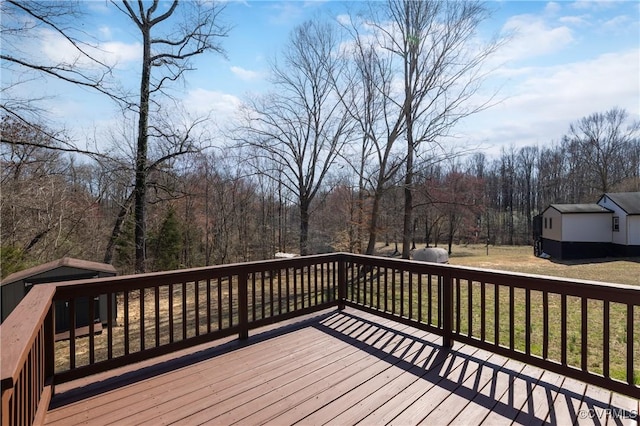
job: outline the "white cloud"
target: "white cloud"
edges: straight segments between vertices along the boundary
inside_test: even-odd
[[[261,78],[262,76],[260,72],[249,70],[239,67],[235,66],[231,66],[230,69],[234,75],[235,75],[241,79],[247,81],[255,80]]]
[[[615,17],[608,20],[602,24],[602,29],[608,32],[617,33],[622,33],[633,27],[634,25],[638,25],[628,16],[624,15],[620,15]],[[636,30],[637,33],[637,27]]]
[[[102,37],[106,39],[111,39],[112,37],[112,32],[110,27],[108,26],[101,26],[98,30]]]
[[[86,7],[92,12],[94,12],[105,15],[110,13],[110,9],[107,2],[93,1],[87,1],[89,2],[85,2]]]
[[[580,16],[574,16],[564,16],[558,19],[559,22],[564,24],[578,26],[582,27],[589,26],[590,24],[588,20],[589,17],[584,15]]]
[[[550,14],[554,14],[558,13],[561,9],[561,7],[558,3],[551,1],[545,6],[545,13]]]
[[[289,1],[290,2],[273,3],[269,8],[270,12],[267,18],[270,24],[281,25],[290,24],[291,22],[299,20],[303,15],[304,7],[301,3]]]
[[[129,63],[141,60],[142,46],[140,43],[129,44],[120,42],[108,42],[99,46],[99,51],[103,52],[106,61],[111,63],[120,65],[124,63]]]
[[[524,59],[552,53],[559,51],[572,44],[574,40],[571,29],[566,26],[552,26],[543,19],[532,15],[518,15],[509,19],[502,28],[503,33],[508,34],[513,34],[512,38],[509,42],[498,54],[500,60],[505,61],[510,61]]]
[[[608,53],[588,61],[572,63],[551,68],[547,74],[531,78],[522,85],[522,92],[527,94],[532,100],[547,99],[544,106],[571,104],[586,114],[609,108],[616,105],[637,111],[640,92],[640,82],[638,78],[640,74],[640,50],[636,49],[625,52],[619,53]],[[572,112],[561,106],[562,111]]]
[[[351,25],[352,20],[351,19],[350,15],[346,14],[339,14],[336,18],[336,20],[339,24],[347,26],[347,25]]]
[[[554,67],[530,69],[530,77],[523,79],[501,104],[470,119],[464,131],[472,140],[485,141],[490,144],[500,146],[514,144],[518,147],[540,143],[546,144],[554,140],[558,141],[567,130],[570,123],[595,112],[602,112],[616,106],[627,110],[632,117],[640,116],[640,82],[638,78],[640,74],[640,48],[623,52],[604,54],[588,61],[576,62]]]
[[[95,65],[85,56],[80,53],[77,48],[64,38],[57,33],[47,30],[41,32],[42,38],[42,42],[39,47],[44,56],[54,63],[73,65],[82,67],[91,68]],[[93,46],[91,45],[81,45],[82,50],[95,59],[103,63],[110,65],[120,65],[139,60],[141,56],[142,48],[140,43],[129,44],[115,41],[113,42],[108,42]]]
[[[610,8],[616,6],[617,0],[578,0],[571,4],[573,8],[581,10],[601,10]]]
[[[198,88],[193,90],[189,91],[183,102],[188,111],[196,116],[204,116],[209,115],[219,123],[228,122],[234,118],[242,102],[237,96],[221,92]]]

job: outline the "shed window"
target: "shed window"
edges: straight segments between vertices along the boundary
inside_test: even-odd
[[[549,229],[552,229],[552,218],[549,218]]]
[[[548,227],[548,218],[545,217],[544,220],[544,228],[547,229]]]
[[[613,217],[612,226],[612,230],[615,232],[619,232],[620,228],[619,227],[619,217]]]

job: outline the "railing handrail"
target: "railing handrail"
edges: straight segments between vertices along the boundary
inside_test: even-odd
[[[240,263],[236,263],[186,269],[109,277],[59,282],[55,283],[56,289],[55,299],[59,299],[69,295],[82,296],[94,294],[107,287],[110,292],[124,291],[131,288],[134,283],[136,289],[153,287],[159,285],[178,282],[190,282],[246,273],[265,272],[272,270],[276,264],[280,268],[305,266],[317,263],[323,259],[328,261],[335,260],[337,254],[324,254],[281,259],[272,259]]]
[[[2,356],[0,360],[1,382],[1,391],[12,388],[28,355],[30,349],[41,327],[50,308],[56,289],[54,284],[44,284],[33,287],[21,302],[0,326],[0,340],[2,348]]]
[[[265,272],[271,270],[271,266],[277,265],[281,268],[310,265],[321,259],[332,260],[336,259],[366,261],[374,260],[380,266],[412,265],[411,271],[428,273],[438,271],[465,271],[477,277],[483,276],[495,282],[497,277],[502,277],[498,284],[504,285],[515,277],[526,280],[537,287],[533,290],[547,290],[558,285],[567,286],[573,290],[570,295],[583,296],[585,291],[597,293],[609,301],[627,302],[629,296],[635,301],[640,300],[639,287],[633,285],[578,279],[569,279],[552,276],[462,266],[458,265],[442,264],[378,256],[362,255],[343,252],[338,253],[315,255],[282,259],[272,259],[168,271],[69,281],[55,283],[55,299],[63,297],[70,292],[76,295],[94,294],[98,289],[108,285],[110,291],[119,291],[128,289],[133,282],[136,288],[150,287],[167,282],[184,281],[188,282],[245,272]]]
[[[480,268],[457,265],[435,263],[403,259],[347,253],[336,253],[348,260],[366,261],[375,259],[377,266],[387,266],[412,265],[412,272],[449,271],[455,271],[458,277],[463,278],[472,274],[475,279],[483,276],[500,285],[509,285],[508,281],[515,277],[526,280],[531,284],[539,287],[531,290],[548,290],[552,287],[557,291],[557,285],[567,286],[572,289],[581,291],[575,296],[584,296],[584,291],[591,292],[596,292],[605,296],[615,294],[617,298],[625,297],[620,301],[625,303],[629,301],[626,297],[632,297],[635,302],[640,301],[640,287],[635,285],[560,277],[509,271]],[[458,273],[462,271],[469,272],[466,276]],[[501,279],[496,282],[497,276]],[[616,300],[604,299],[610,301],[618,301]]]

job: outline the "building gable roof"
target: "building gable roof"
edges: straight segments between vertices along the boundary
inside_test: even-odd
[[[602,196],[598,202],[599,204],[603,199],[607,198],[620,207],[624,211],[629,215],[640,215],[640,192],[626,192],[622,193],[606,193]]]
[[[597,204],[551,204],[548,208],[553,208],[562,214],[583,213],[611,213],[611,210]]]
[[[13,273],[3,279],[0,285],[4,286],[4,285],[47,272],[56,269],[63,267],[67,267],[90,271],[103,272],[116,274],[116,270],[112,265],[66,257],[24,270]]]

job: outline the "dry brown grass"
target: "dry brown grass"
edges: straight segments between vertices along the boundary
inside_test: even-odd
[[[623,284],[640,285],[640,257],[628,258],[616,258],[594,259],[579,261],[558,261],[539,258],[533,255],[533,248],[529,246],[495,246],[475,245],[454,245],[452,249],[449,264],[456,265],[534,274]],[[378,253],[385,255],[392,255],[393,247],[378,246]]]
[[[453,246],[450,264],[501,270],[554,276],[568,278],[581,279],[623,284],[640,285],[640,258],[616,258],[594,259],[579,261],[558,261],[538,258],[534,256],[532,246],[489,246],[488,255],[486,246],[478,245],[469,245],[467,246]]]

